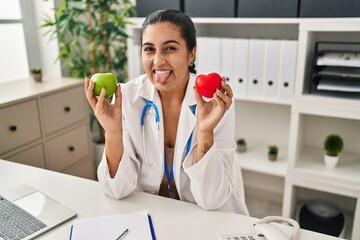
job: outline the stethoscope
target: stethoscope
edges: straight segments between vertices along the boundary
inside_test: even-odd
[[[158,149],[157,150],[157,155],[158,160],[153,163],[148,162],[147,157],[145,146],[145,119],[150,111],[151,108],[153,108],[155,113],[155,121],[157,126],[157,130],[159,134],[159,127],[160,117],[159,112],[157,107],[153,102],[148,100],[143,109],[141,117],[142,135],[142,139],[144,154],[144,160],[146,165],[149,166],[158,166],[160,162],[161,157],[159,153],[159,149]],[[171,166],[170,174],[169,172],[166,159],[166,155],[164,151],[164,166],[166,177],[168,181],[168,190],[170,194],[170,183],[172,179],[173,175],[173,167]],[[192,135],[193,133],[192,132],[187,142],[185,154],[185,158],[187,156],[190,150],[191,146]],[[196,105],[193,105],[191,109],[193,114],[195,115],[196,109]],[[159,148],[159,140],[160,138],[158,136],[158,148]]]

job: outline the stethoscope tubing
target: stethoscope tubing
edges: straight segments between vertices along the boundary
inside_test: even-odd
[[[143,109],[141,117],[141,122],[143,139],[144,157],[145,162],[147,166],[157,165],[155,166],[157,166],[160,161],[160,160],[153,164],[150,164],[147,160],[145,149],[145,133],[144,135],[145,129],[145,119],[147,115],[148,111],[148,109],[153,108],[155,112],[155,121],[157,124],[158,131],[159,131],[159,127],[160,117],[159,112],[157,107],[153,102],[148,100]],[[185,156],[187,156],[189,152],[191,147],[191,143],[193,132],[192,132],[187,142],[185,153]],[[193,105],[192,107],[192,111],[195,116],[196,109],[196,105]],[[161,155],[157,156],[160,157],[160,156]]]

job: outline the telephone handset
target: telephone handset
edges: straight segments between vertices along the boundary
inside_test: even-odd
[[[237,239],[246,240],[265,240],[263,239],[270,240],[297,240],[299,233],[300,229],[299,225],[296,221],[292,219],[279,216],[267,216],[262,219],[258,222],[254,224],[255,233],[237,234],[229,234],[219,235],[218,238],[220,240],[233,240]],[[290,224],[294,228],[291,238],[287,235],[280,229],[276,225],[270,222],[286,223]]]

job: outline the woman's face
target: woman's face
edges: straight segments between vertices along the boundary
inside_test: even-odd
[[[181,89],[185,90],[189,76],[188,66],[193,62],[195,54],[195,49],[190,52],[188,51],[185,40],[181,36],[179,27],[168,22],[161,22],[159,23],[151,24],[144,30],[142,38],[143,40],[141,53],[143,66],[146,73],[150,80],[157,90],[165,92],[178,91]]]

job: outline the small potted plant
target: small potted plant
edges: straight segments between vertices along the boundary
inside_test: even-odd
[[[339,153],[342,151],[343,147],[344,144],[342,138],[338,135],[332,134],[327,136],[324,142],[324,148],[325,152],[324,157],[325,164],[327,168],[335,168],[338,162],[339,158]]]
[[[236,151],[240,153],[242,152],[246,152],[247,148],[246,146],[246,142],[244,138],[239,138],[238,140],[237,138],[236,144],[237,142],[237,146]]]
[[[32,68],[31,71],[32,76],[36,83],[37,82],[41,82],[42,80],[42,72],[41,68]]]
[[[268,148],[268,159],[272,161],[276,161],[278,153],[278,147],[275,145],[269,145]]]

